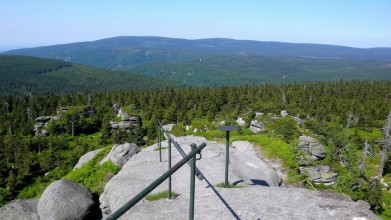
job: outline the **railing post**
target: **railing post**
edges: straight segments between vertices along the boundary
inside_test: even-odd
[[[190,181],[190,199],[189,216],[189,220],[193,220],[194,218],[194,209],[195,191],[195,175],[196,159],[196,155],[194,155],[190,161],[191,166]],[[191,144],[191,151],[195,150],[196,148],[196,144],[192,143],[194,144]]]
[[[226,153],[225,168],[225,186],[228,186],[229,183],[228,178],[228,174],[229,158],[229,131],[226,131]]]
[[[160,162],[162,162],[162,158],[161,149],[162,148],[161,145],[161,127],[159,123],[158,129],[159,127],[158,136],[158,141],[159,145],[158,143],[159,150],[159,154]]]
[[[171,168],[171,137],[168,141],[168,167],[170,171]],[[169,178],[169,186],[168,190],[169,194],[169,199],[173,198],[172,197],[171,182],[172,184],[171,179],[171,175]]]

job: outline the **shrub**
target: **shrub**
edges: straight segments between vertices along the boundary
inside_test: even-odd
[[[0,207],[1,207],[6,203],[7,199],[7,190],[4,188],[0,188]]]
[[[179,124],[175,125],[171,132],[169,132],[176,136],[185,136],[186,134],[185,130],[185,126],[182,124]]]
[[[120,168],[113,164],[110,160],[105,163],[100,167],[99,163],[104,156],[110,151],[110,147],[105,148],[107,149],[101,151],[92,159],[87,163],[81,167],[73,171],[64,177],[65,178],[82,184],[85,186],[93,193],[101,194],[107,181],[109,181],[105,177],[109,174],[115,174],[119,172]]]

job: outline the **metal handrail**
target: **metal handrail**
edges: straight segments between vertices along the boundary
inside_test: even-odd
[[[183,158],[187,155],[186,154],[177,142],[173,139],[172,139],[170,134],[164,129],[162,124],[161,124],[160,120],[157,120],[157,122],[159,126],[159,131],[162,130],[163,130],[164,134],[166,134],[168,140],[172,140],[171,141],[171,143],[173,143],[175,147],[181,155]],[[203,180],[204,177],[203,176],[199,169],[196,166],[195,170],[195,174],[199,180]],[[159,144],[160,147],[159,148],[161,152],[161,144],[160,142]],[[188,163],[190,167],[190,162],[188,162]],[[169,148],[170,146],[170,141],[169,142]],[[159,139],[159,142],[162,140],[160,139]],[[171,153],[170,150],[169,153]],[[160,133],[159,134],[160,136]],[[161,153],[160,154],[161,156]],[[169,158],[170,160],[170,157]]]
[[[116,211],[108,217],[108,220],[114,220],[119,218],[120,217],[131,208],[163,182],[173,174],[186,163],[191,159],[193,159],[193,168],[191,174],[192,175],[194,179],[195,157],[196,153],[200,153],[202,149],[206,146],[206,143],[202,143],[199,147],[195,147],[194,143],[192,147],[193,150],[175,165],[172,168],[167,171],[147,187],[126,203]],[[193,219],[194,215],[194,209],[192,210],[190,209],[189,219]],[[190,205],[191,207],[193,203],[193,209],[194,207],[194,201],[190,201]],[[194,198],[194,184],[192,189],[191,190],[193,193],[193,200]]]

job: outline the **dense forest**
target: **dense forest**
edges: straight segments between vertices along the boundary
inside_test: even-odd
[[[385,133],[382,129],[391,110],[391,83],[387,81],[338,81],[301,84],[280,84],[250,85],[234,87],[208,87],[183,89],[170,87],[145,91],[129,90],[117,91],[87,92],[68,94],[5,96],[0,96],[0,187],[0,205],[15,198],[32,198],[38,196],[49,183],[66,175],[71,172],[79,157],[89,151],[116,143],[133,142],[143,145],[153,143],[156,139],[156,120],[161,118],[164,123],[174,123],[179,124],[174,132],[179,135],[189,134],[202,135],[208,138],[225,137],[216,131],[216,127],[222,120],[227,124],[236,124],[237,117],[243,117],[247,123],[234,134],[234,139],[246,138],[253,140],[265,138],[275,141],[271,148],[271,153],[282,159],[294,157],[298,137],[302,134],[308,134],[318,137],[327,148],[328,157],[322,162],[330,165],[339,173],[335,186],[314,185],[304,176],[299,175],[297,163],[286,161],[285,165],[290,172],[287,184],[300,185],[315,189],[325,189],[350,195],[355,200],[362,199],[368,201],[375,212],[389,216],[390,194],[386,191],[381,191],[380,185],[374,177],[380,173],[386,182],[391,181],[391,161],[386,158],[381,160],[382,154],[387,155],[388,151],[382,141]],[[255,118],[255,112],[262,112],[268,115],[279,114],[281,110],[286,110],[291,115],[304,121],[301,125],[289,118],[274,121],[268,118],[270,130],[261,134],[252,134],[248,129],[250,121]],[[135,132],[112,132],[109,122],[116,119],[118,106],[142,120],[142,126]],[[51,133],[44,135],[37,134],[34,127],[39,116],[61,116],[58,120],[49,122],[47,129]],[[366,141],[373,147],[373,157],[366,159],[362,157]],[[185,131],[185,125],[199,126],[201,132]],[[283,155],[281,151],[283,146],[288,146],[288,155]],[[359,166],[364,160],[366,167]],[[202,130],[206,125],[210,129]],[[343,157],[344,165],[340,164]]]
[[[21,56],[16,56],[0,55],[0,95],[24,95],[22,94],[40,95],[54,93],[71,93],[88,90],[88,91],[107,90],[112,91],[130,88],[137,90],[144,90],[153,88],[157,88],[161,86],[175,86],[176,83],[164,80],[157,79],[127,71],[115,71],[74,64],[64,61],[38,58]]]

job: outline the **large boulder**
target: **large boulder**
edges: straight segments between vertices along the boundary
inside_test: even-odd
[[[256,120],[252,120],[250,124],[250,125],[249,129],[255,134],[262,132],[266,130],[266,128],[263,122],[261,121]]]
[[[94,214],[93,212],[95,203],[92,195],[86,187],[80,184],[68,180],[62,179],[64,180],[58,180],[49,185],[44,192],[38,203],[38,212],[40,219],[49,220],[57,220],[80,219],[86,219],[90,217]]]
[[[111,160],[116,166],[121,167],[134,155],[137,153],[138,147],[136,144],[132,143],[124,143],[126,144],[118,145],[114,145],[109,154],[98,164],[103,165],[106,161]]]
[[[40,220],[37,209],[38,200],[14,200],[0,208],[0,218],[3,220],[14,220],[16,219],[21,220]]]
[[[89,161],[97,154],[104,149],[99,149],[97,150],[96,150],[88,152],[81,157],[79,159],[78,163],[75,165],[74,170],[81,167]]]

